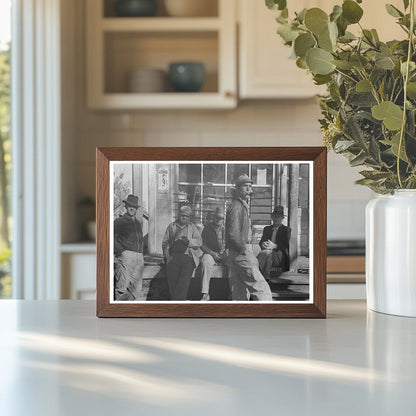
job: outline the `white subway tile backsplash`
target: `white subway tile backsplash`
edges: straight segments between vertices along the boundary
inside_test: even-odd
[[[171,129],[175,130],[180,128],[180,112],[176,111],[144,111],[134,115],[132,123],[132,130],[144,130],[153,129],[156,127],[162,129]]]
[[[166,130],[148,130],[143,133],[143,138],[142,145],[145,146],[175,147],[184,147],[182,146],[196,147],[201,146],[201,142],[199,133],[195,131],[190,132],[188,131],[181,131],[177,130],[172,131]]]
[[[132,113],[114,113],[82,110],[78,109],[76,113],[76,128],[80,130],[117,131],[125,131],[130,130],[133,126],[133,117]]]
[[[200,132],[209,129],[225,130],[226,126],[226,118],[227,120],[226,112],[222,111],[182,111],[178,113],[179,129],[182,130],[192,130]]]
[[[201,146],[235,147],[252,146],[256,145],[255,138],[256,130],[252,129],[233,129],[231,130],[222,131],[220,130],[212,130],[202,131],[200,135],[201,139]]]
[[[328,200],[328,208],[327,212],[328,216],[327,229],[327,233],[328,239],[340,240],[341,239],[346,240],[365,239],[365,207],[369,199],[362,199],[352,200],[347,197],[343,200]]]

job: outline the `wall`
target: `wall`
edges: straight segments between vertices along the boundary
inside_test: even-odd
[[[319,108],[315,100],[255,101],[241,102],[236,110],[228,111],[147,111],[125,112],[93,112],[86,109],[85,66],[85,39],[84,4],[83,0],[74,0],[74,14],[75,28],[66,27],[63,31],[73,31],[75,39],[68,40],[71,49],[64,48],[63,58],[68,67],[64,68],[64,89],[74,104],[73,122],[70,127],[72,135],[65,134],[66,143],[63,147],[64,189],[63,219],[76,209],[76,201],[85,196],[93,196],[95,192],[95,147],[114,146],[302,146],[321,145],[321,135],[318,122]],[[328,160],[328,238],[364,238],[364,207],[368,199],[372,198],[372,193],[365,188],[354,185],[354,180],[358,179],[358,169],[351,169],[343,158],[331,153]],[[73,231],[74,227],[66,226],[63,230],[63,242],[76,240],[77,236]],[[67,197],[67,192],[71,192],[71,198]]]

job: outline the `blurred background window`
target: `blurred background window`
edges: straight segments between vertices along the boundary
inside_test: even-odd
[[[12,285],[10,261],[11,255],[11,244],[10,237],[11,233],[10,196],[11,147],[10,128],[10,60],[11,34],[11,0],[0,0],[0,298],[10,298],[12,293]]]

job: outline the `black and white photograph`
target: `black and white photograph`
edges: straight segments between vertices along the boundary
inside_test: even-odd
[[[308,161],[255,161],[207,161],[113,161],[110,166],[110,303],[173,302],[254,302],[313,303],[312,205],[313,163]]]

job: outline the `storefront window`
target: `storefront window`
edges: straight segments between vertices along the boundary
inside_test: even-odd
[[[175,211],[182,205],[187,204],[191,205],[193,209],[193,223],[203,225],[210,221],[213,213],[217,207],[225,210],[233,197],[236,181],[240,175],[246,174],[253,179],[253,194],[250,200],[251,217],[253,226],[263,226],[269,224],[271,210],[276,201],[277,182],[275,177],[280,173],[279,164],[247,164],[235,163],[213,164],[208,163],[204,164],[179,164],[179,183]]]

